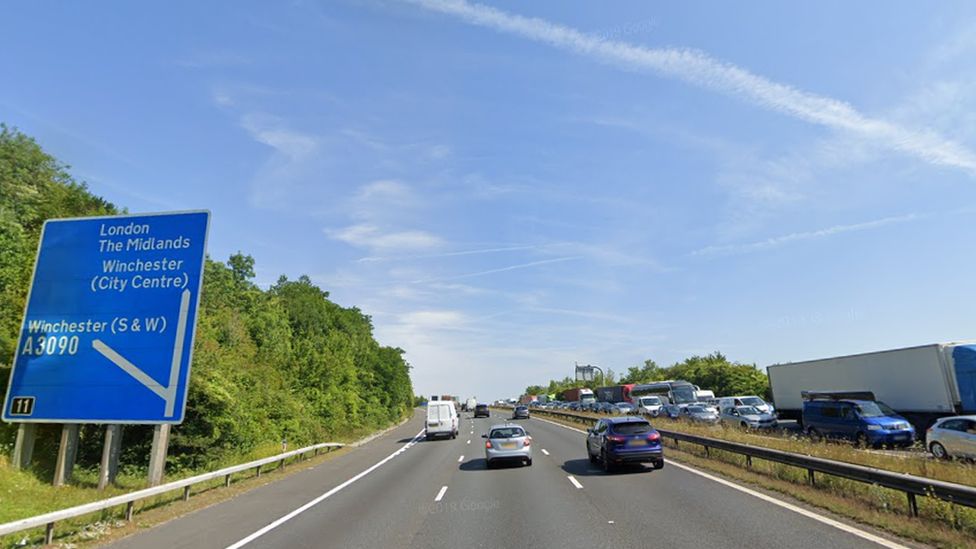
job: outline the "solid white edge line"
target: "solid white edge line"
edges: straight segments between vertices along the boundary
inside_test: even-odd
[[[578,489],[582,489],[583,487],[572,475],[568,475],[570,476],[567,476],[568,480]]]
[[[439,502],[442,499],[448,488],[446,485],[441,487],[441,488],[437,494],[434,499],[435,502]]]
[[[463,461],[464,457],[464,455],[461,455],[458,460],[459,463]]]
[[[412,440],[405,444],[401,448],[375,464],[328,491],[289,513],[229,546],[225,549],[238,549],[244,546],[304,512],[355,482],[413,446],[425,434],[422,429]]]
[[[870,533],[855,527],[835,520],[811,511],[745,487],[730,481],[716,477],[693,468],[666,458],[669,464],[705,478],[719,483],[744,493],[748,494],[806,517],[891,549],[909,549],[908,547]],[[535,419],[586,435],[585,431],[541,418]]]
[[[668,460],[671,465],[713,481],[781,507],[822,523],[828,525],[879,545],[893,549],[909,549],[908,547],[870,533],[855,527],[827,517],[814,512],[778,499],[763,493],[759,492],[695,469],[689,466]]]
[[[545,449],[541,449],[541,451],[544,455],[548,456],[550,455],[548,451]]]

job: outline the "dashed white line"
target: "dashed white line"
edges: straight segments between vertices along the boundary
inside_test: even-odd
[[[471,440],[470,439],[466,441],[466,444],[470,444]]]
[[[434,499],[435,502],[440,502],[448,488],[448,486],[444,485],[440,490]]]
[[[544,455],[548,456],[551,454],[545,449],[541,449],[541,451]]]
[[[574,476],[570,475],[567,477],[572,484],[578,489],[582,489],[583,487],[575,478]]]
[[[726,480],[722,479],[688,466],[677,463],[672,460],[666,460],[671,465],[740,491],[822,523],[836,528],[861,538],[891,549],[908,549],[907,547],[857,528],[837,521],[816,513]],[[585,434],[585,431],[541,418],[536,419],[576,432]],[[571,482],[578,484],[570,475]]]
[[[283,516],[226,548],[228,549],[239,549],[316,505],[360,479],[402,453],[414,445],[423,437],[424,431],[422,430],[412,439],[395,452],[363,471],[291,512]]]
[[[464,455],[461,455],[458,460],[459,463],[463,461],[464,457]]]

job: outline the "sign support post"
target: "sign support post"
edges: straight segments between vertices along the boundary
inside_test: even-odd
[[[53,484],[55,486],[61,486],[67,483],[71,478],[77,454],[78,441],[79,437],[79,424],[63,424],[58,451]]]
[[[154,427],[152,446],[150,452],[150,457],[148,477],[149,487],[160,485],[164,474],[171,424],[159,424]]]
[[[20,423],[18,429],[12,460],[12,464],[15,469],[21,470],[29,468],[32,458],[36,437],[36,424]]]
[[[118,424],[113,424],[105,426],[105,431],[103,451],[100,465],[98,489],[103,490],[110,484],[114,483],[117,475],[122,433],[122,426]]]

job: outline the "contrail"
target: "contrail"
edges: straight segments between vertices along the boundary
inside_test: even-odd
[[[648,48],[606,39],[538,18],[516,15],[491,7],[462,0],[405,0],[426,9],[450,15],[468,23],[512,34],[616,65],[626,70],[640,70],[653,72],[726,94],[743,98],[764,108],[782,113],[815,124],[859,134],[876,141],[891,149],[906,153],[931,164],[958,168],[972,175],[976,175],[976,153],[931,131],[914,131],[880,119],[867,117],[845,102],[803,91],[788,85],[776,82],[729,63],[718,60],[701,51],[673,48]]]

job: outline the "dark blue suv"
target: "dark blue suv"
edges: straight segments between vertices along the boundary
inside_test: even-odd
[[[601,463],[605,472],[611,472],[619,465],[627,463],[652,463],[655,470],[664,467],[663,447],[660,434],[645,419],[638,417],[614,417],[599,420],[594,427],[588,430],[587,443],[587,453],[591,463]]]
[[[814,398],[805,400],[803,404],[802,420],[803,428],[810,437],[817,440],[824,438],[844,438],[852,440],[860,446],[911,446],[915,441],[915,430],[909,422],[881,401],[840,398]]]

